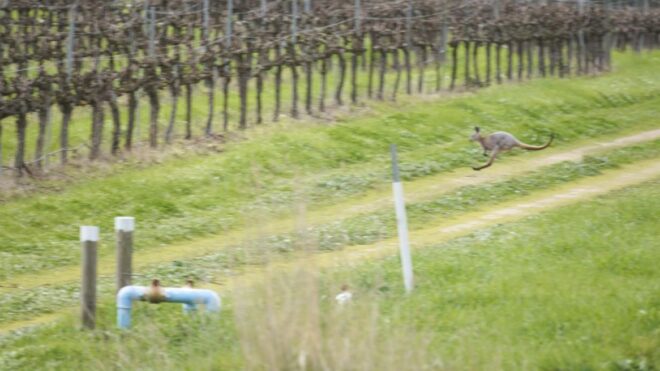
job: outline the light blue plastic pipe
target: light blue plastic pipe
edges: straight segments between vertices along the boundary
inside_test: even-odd
[[[221,301],[218,295],[213,290],[185,288],[162,288],[165,297],[164,302],[183,303],[183,308],[186,313],[197,309],[197,304],[203,304],[207,312],[220,312]],[[146,300],[145,295],[150,288],[142,286],[124,286],[117,294],[117,324],[119,328],[126,329],[130,327],[131,323],[131,313],[132,303],[137,300]]]

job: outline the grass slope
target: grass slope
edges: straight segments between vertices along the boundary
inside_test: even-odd
[[[434,198],[417,202],[408,202],[407,207],[409,226],[411,230],[422,229],[446,219],[499,204],[588,177],[597,175],[620,166],[648,159],[660,157],[660,140],[647,143],[598,153],[581,161],[561,163],[544,167],[525,175],[480,185],[465,186],[450,192],[441,192]],[[215,253],[200,257],[154,263],[135,272],[141,274],[134,281],[146,283],[146,277],[158,277],[164,282],[181,282],[190,277],[200,281],[220,281],[227,276],[227,271],[237,271],[246,266],[266,263],[278,254],[284,257],[300,249],[301,233],[283,233],[270,235],[265,232],[262,238],[240,244],[224,246]],[[304,228],[306,238],[316,241],[320,250],[338,250],[346,246],[371,244],[394,236],[396,225],[390,204],[385,208]],[[73,307],[78,301],[79,283],[73,282],[56,284],[50,276],[45,280],[50,284],[29,289],[11,290],[3,294],[0,303],[0,324],[14,321],[23,320],[58,311],[62,308]],[[111,297],[114,293],[114,278],[107,276],[99,279],[99,297]]]
[[[392,142],[398,143],[403,153],[402,171],[407,180],[466,166],[481,159],[477,148],[464,140],[474,124],[489,130],[506,130],[514,132],[524,141],[536,143],[544,141],[551,131],[558,134],[558,146],[590,136],[656,127],[660,94],[659,54],[641,56],[621,55],[617,72],[597,78],[534,81],[524,85],[489,88],[470,95],[442,101],[373,106],[378,116],[344,120],[335,125],[273,129],[243,143],[228,145],[223,154],[175,159],[147,168],[129,164],[117,167],[114,174],[57,187],[52,191],[21,198],[5,200],[0,207],[0,255],[3,271],[9,274],[36,271],[78,261],[77,227],[88,224],[101,226],[103,240],[111,241],[113,216],[135,215],[139,227],[138,250],[224,231],[253,222],[244,215],[288,213],[297,194],[306,195],[312,205],[329,204],[348,195],[359,194],[387,183],[388,164],[387,147]],[[104,255],[111,253],[111,246],[103,246],[100,253]]]
[[[492,366],[503,369],[597,369],[604,368],[637,369],[656,369],[660,364],[660,302],[657,295],[660,289],[660,272],[655,268],[660,255],[657,227],[660,220],[657,210],[660,206],[660,182],[649,184],[511,225],[505,225],[477,232],[472,236],[416,253],[417,291],[396,310],[406,314],[398,320],[413,321],[418,328],[432,329],[435,333],[434,351],[447,360],[449,368],[483,369]],[[397,262],[392,259],[384,268],[384,281],[397,288],[400,273]],[[363,287],[373,286],[373,269],[360,272]],[[399,293],[387,298],[387,306],[398,307]]]
[[[326,114],[318,110],[321,87],[321,75],[314,72],[312,85],[313,99],[312,107],[313,117],[306,116],[304,104],[304,95],[307,88],[305,79],[301,76],[298,83],[298,111],[302,118],[307,120],[320,118],[322,120],[332,119],[335,115],[344,115],[351,99],[350,72],[346,72],[342,94],[343,106],[338,106],[335,97],[335,90],[339,82],[338,62],[331,65],[327,78],[326,105]],[[208,111],[208,90],[203,84],[193,87],[192,110],[192,135],[199,138],[205,135]],[[90,144],[90,124],[92,120],[90,107],[77,107],[74,111],[69,129],[70,147],[77,147],[84,143]],[[137,148],[148,146],[150,110],[146,97],[143,92],[138,94],[138,106],[134,142]],[[280,122],[291,120],[292,96],[293,85],[290,68],[284,68],[282,74]],[[440,76],[441,88],[446,92],[450,81],[450,69],[447,65],[436,72],[434,66],[428,66],[423,77],[423,93],[436,93],[436,79]],[[269,73],[264,80],[264,90],[262,98],[264,123],[273,122],[275,102],[274,73]],[[16,141],[15,120],[9,119],[2,122],[5,128],[2,155],[4,165],[12,164]],[[228,105],[229,129],[237,130],[240,107],[237,81],[230,82]],[[59,150],[59,134],[61,122],[61,114],[56,107],[52,112],[52,123],[46,134],[46,152]],[[170,94],[164,91],[160,95],[160,108],[159,121],[160,143],[164,140],[165,127],[169,122],[172,104]],[[37,113],[28,115],[26,157],[29,161],[35,150],[38,127]],[[215,102],[215,114],[212,128],[214,133],[222,133],[222,113],[223,107],[221,81],[216,83]],[[360,106],[373,104],[368,98],[368,71],[360,69],[356,81]],[[174,131],[174,138],[184,138],[185,106],[183,92],[178,102]],[[253,78],[248,87],[248,125],[256,126],[256,82]],[[396,73],[390,69],[385,75],[384,98],[387,102],[391,99],[394,88]],[[103,151],[110,154],[112,124],[108,112],[103,129],[104,147]],[[124,129],[127,125],[128,117],[126,97],[119,98],[121,121]],[[413,92],[418,93],[419,70],[413,67],[411,75],[414,87]],[[463,45],[459,45],[457,71],[463,71],[464,65]],[[484,77],[486,68],[484,48],[479,53],[480,74]],[[404,102],[410,99],[405,93],[405,85],[402,79],[398,93],[398,99]],[[378,71],[374,71],[373,98],[376,98],[378,87]],[[461,72],[457,82],[458,91],[463,89],[464,81]],[[88,151],[84,149],[78,156],[86,155]],[[414,53],[411,64],[416,65]],[[53,156],[50,161],[60,161]],[[534,78],[541,78],[535,71]],[[518,62],[514,60],[514,71]]]
[[[660,306],[657,295],[660,288],[660,272],[655,268],[660,254],[657,230],[660,184],[656,181],[520,221],[477,231],[472,235],[415,251],[416,290],[410,295],[403,294],[398,259],[393,257],[327,273],[322,276],[295,274],[288,278],[275,277],[262,287],[237,291],[220,320],[183,317],[176,306],[137,305],[135,330],[125,334],[114,330],[114,311],[109,303],[100,306],[100,329],[92,333],[77,330],[73,318],[33,333],[3,340],[0,367],[15,369],[140,368],[189,369],[232,369],[268,365],[280,369],[300,368],[301,357],[311,369],[324,364],[340,370],[346,357],[353,364],[371,365],[380,369],[619,369],[623,370],[656,369],[660,364]],[[354,304],[337,312],[331,302],[340,282],[349,282],[355,294]],[[291,285],[288,291],[279,291],[278,281]]]

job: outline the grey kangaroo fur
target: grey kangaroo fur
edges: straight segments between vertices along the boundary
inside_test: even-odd
[[[488,156],[488,152],[491,151],[490,159],[486,164],[477,167],[473,167],[474,170],[480,170],[491,166],[498,154],[510,150],[515,147],[517,147],[528,150],[541,150],[547,148],[552,142],[554,138],[554,134],[551,134],[550,140],[545,144],[541,146],[535,146],[526,144],[515,138],[512,134],[505,132],[496,132],[486,136],[480,135],[480,127],[475,127],[475,133],[470,136],[470,140],[479,142],[484,150],[484,156]]]

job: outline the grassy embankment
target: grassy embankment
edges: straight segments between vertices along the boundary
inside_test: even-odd
[[[547,166],[523,175],[477,185],[467,185],[449,192],[441,191],[428,199],[407,203],[410,230],[421,229],[442,220],[503,203],[588,177],[598,175],[623,165],[660,157],[660,139],[643,144],[618,149],[599,152],[580,161],[569,161]],[[183,282],[188,276],[201,281],[222,281],[227,271],[239,272],[243,266],[266,263],[276,255],[286,256],[300,250],[300,232],[283,232],[271,234],[264,230],[263,235],[252,241],[247,240],[242,243],[218,245],[217,252],[205,256],[169,261],[153,262],[136,270],[141,276],[135,278],[136,282],[146,284],[148,277],[158,277],[165,283]],[[346,246],[369,244],[393,237],[396,230],[394,215],[389,204],[369,212],[362,212],[357,215],[343,217],[338,215],[330,222],[307,225],[303,232],[323,251],[340,249]],[[29,318],[58,311],[62,308],[76,306],[79,286],[77,282],[56,283],[51,279],[44,280],[48,285],[25,289],[15,289],[4,292],[0,307],[0,324]],[[112,297],[114,290],[114,280],[107,275],[99,280],[100,297]]]
[[[301,73],[298,84],[298,110],[303,121],[331,121],[336,117],[346,117],[354,113],[350,105],[351,97],[350,70],[346,71],[341,97],[344,105],[338,106],[335,99],[336,88],[339,83],[338,63],[335,61],[327,76],[326,109],[325,113],[319,111],[319,100],[321,88],[321,78],[318,72],[313,74],[313,112],[311,117],[305,113],[305,102],[306,82]],[[191,112],[193,137],[204,137],[208,114],[208,89],[201,83],[194,87]],[[69,147],[77,147],[84,143],[90,144],[91,110],[87,107],[77,107],[74,111],[69,130]],[[148,102],[144,94],[139,100],[134,138],[135,146],[139,150],[148,146],[150,113]],[[441,77],[441,90],[447,92],[450,82],[450,64],[437,71],[431,64],[425,68],[423,93],[435,93],[437,76]],[[292,92],[293,86],[290,68],[284,68],[282,72],[281,103],[280,121],[291,121]],[[274,74],[271,72],[265,79],[262,99],[264,123],[273,123],[275,103]],[[3,164],[11,166],[15,150],[15,122],[11,119],[7,119],[1,123],[5,126],[2,153]],[[52,112],[52,120],[46,136],[46,152],[60,149],[59,135],[61,126],[61,114],[56,107]],[[240,105],[237,82],[235,78],[231,83],[228,103],[229,129],[234,131],[238,126],[239,111]],[[169,122],[172,102],[169,92],[164,91],[160,93],[159,140],[163,143],[166,126]],[[31,159],[34,155],[38,130],[38,119],[36,113],[28,115],[26,159]],[[213,133],[223,133],[222,111],[223,103],[221,79],[216,84]],[[373,104],[368,97],[368,70],[359,69],[357,81],[359,103],[358,107],[369,106]],[[174,133],[175,140],[183,138],[185,134],[185,104],[183,90],[178,102]],[[256,83],[253,79],[249,86],[248,105],[248,125],[256,125]],[[384,101],[391,101],[396,75],[390,62],[391,69],[385,74]],[[103,149],[106,155],[110,153],[112,126],[111,116],[107,111],[103,134],[104,141]],[[397,98],[405,102],[410,100],[406,93],[406,72],[402,72]],[[125,131],[128,119],[126,97],[120,97],[121,121]],[[419,70],[415,67],[411,70],[412,91],[418,95]],[[457,70],[464,71],[464,45],[459,45]],[[485,51],[481,50],[479,54],[480,76],[486,76]],[[377,66],[373,78],[373,94],[371,100],[377,98],[379,72]],[[458,75],[457,91],[464,89],[463,72]],[[85,157],[89,151],[83,148],[76,156]],[[51,162],[59,162],[59,157],[50,157]],[[514,59],[514,71],[516,70],[518,61]],[[541,78],[535,70],[534,78]],[[116,61],[119,68],[123,61]],[[414,53],[412,64],[416,66]],[[216,146],[211,142],[208,146]],[[503,81],[507,81],[503,75]]]
[[[655,181],[519,221],[477,231],[468,236],[414,251],[416,289],[410,296],[402,293],[398,260],[395,256],[317,275],[312,265],[286,275],[275,274],[265,284],[234,291],[220,319],[184,317],[177,306],[136,305],[135,327],[129,334],[115,331],[113,305],[102,305],[97,332],[77,331],[74,318],[20,337],[4,339],[0,366],[13,369],[140,368],[183,369],[234,369],[242,367],[296,369],[303,363],[309,368],[352,369],[506,369],[653,369],[660,364],[660,304],[656,295],[660,288],[660,272],[655,268],[660,257],[660,245],[657,232],[660,185]],[[331,299],[342,282],[348,282],[355,294],[354,304],[339,311]]]
[[[227,145],[223,154],[174,159],[146,168],[134,163],[118,165],[114,174],[62,185],[53,184],[54,190],[3,201],[0,216],[2,270],[4,277],[78,263],[77,229],[79,225],[100,225],[104,242],[112,239],[112,217],[119,215],[131,215],[137,218],[139,231],[136,249],[140,250],[237,228],[253,223],[243,216],[290,214],[293,201],[300,194],[305,196],[311,207],[325,205],[381,187],[387,187],[388,171],[387,144],[397,142],[402,152],[402,172],[408,180],[467,166],[482,160],[476,147],[465,140],[474,124],[489,130],[507,130],[515,133],[524,141],[535,143],[544,141],[551,131],[558,134],[557,146],[566,145],[588,137],[636,131],[657,127],[657,108],[660,104],[660,78],[657,53],[643,56],[622,55],[615,72],[596,78],[538,80],[524,85],[489,88],[470,95],[436,102],[420,102],[403,105],[373,105],[378,116],[345,120],[331,126],[314,127],[298,124],[282,129],[269,128],[244,143]],[[111,244],[104,244],[100,252],[102,257],[112,254]]]
[[[435,104],[421,103],[394,106],[374,105],[372,109],[382,117],[349,119],[331,127],[287,126],[298,130],[266,129],[245,143],[228,145],[224,154],[176,159],[144,169],[132,163],[117,166],[117,174],[72,183],[41,194],[2,201],[0,224],[2,271],[5,277],[78,262],[77,225],[101,224],[105,241],[110,241],[112,217],[123,213],[136,216],[139,223],[138,250],[249,225],[244,216],[267,218],[288,213],[301,194],[311,208],[388,187],[388,143],[397,142],[402,148],[404,176],[410,180],[482,161],[478,149],[464,140],[473,123],[492,130],[511,130],[528,142],[541,142],[551,130],[559,134],[558,146],[569,145],[589,137],[658,128],[658,55],[641,57],[623,56],[618,72],[594,79],[536,81],[522,86],[497,87]],[[628,358],[633,368],[657,363],[657,330],[659,305],[653,302],[638,313],[651,314],[650,325],[623,331],[620,324],[637,320],[627,311],[615,311],[610,296],[629,301],[627,308],[648,297],[645,290],[638,296],[605,290],[598,281],[587,281],[590,271],[577,276],[575,293],[567,296],[580,305],[580,292],[617,314],[613,321],[588,319],[585,327],[561,320],[561,297],[542,284],[538,290],[525,286],[537,265],[552,270],[532,254],[523,263],[536,264],[515,274],[515,256],[484,256],[494,261],[490,276],[487,266],[471,266],[482,251],[475,251],[472,246],[507,247],[511,236],[526,236],[538,230],[537,246],[561,233],[562,241],[576,240],[575,247],[590,239],[606,243],[599,233],[624,241],[618,234],[635,233],[648,237],[630,238],[636,257],[627,257],[634,263],[657,259],[657,245],[647,224],[658,220],[649,210],[657,209],[658,191],[647,189],[598,207],[586,205],[556,212],[539,220],[511,227],[512,235],[486,232],[448,244],[452,266],[430,265],[423,271],[448,273],[436,279],[455,284],[450,291],[434,290],[418,280],[420,300],[410,307],[398,306],[402,296],[393,288],[400,277],[395,262],[362,267],[355,276],[339,273],[341,280],[353,281],[362,295],[370,297],[375,284],[376,318],[367,309],[347,324],[393,341],[369,344],[357,341],[355,348],[365,350],[359,361],[390,365],[417,365],[440,353],[441,365],[457,368],[577,367],[581,365],[624,367]],[[120,336],[110,329],[90,336],[76,331],[73,317],[48,330],[37,330],[40,341],[7,339],[0,366],[50,365],[66,369],[86,364],[107,368],[108,351],[117,356],[118,365],[141,364],[145,367],[223,364],[230,368],[243,362],[238,341],[242,339],[243,351],[255,353],[250,359],[267,363],[296,362],[300,355],[286,353],[299,345],[282,341],[281,349],[250,332],[261,323],[260,312],[242,311],[235,324],[231,315],[224,315],[220,323],[191,323],[181,318],[177,308],[142,306],[137,316],[150,335]],[[658,141],[604,153],[580,162],[555,165],[523,177],[463,189],[409,206],[412,229],[438,217],[449,216],[489,203],[546,188],[638,160],[657,157]],[[316,227],[321,248],[337,248],[347,244],[366,243],[391,236],[391,212],[379,211]],[[2,296],[3,309],[13,320],[19,309],[29,316],[75,302],[75,286],[55,287]],[[148,272],[178,280],[192,272],[201,277],[241,262],[246,256],[241,251],[171,264],[154,265]],[[547,329],[536,339],[505,320],[521,314],[504,288],[520,289],[537,301],[529,303],[531,309],[553,308],[530,320],[558,326],[559,335]],[[630,341],[597,342],[590,333],[581,341],[570,329],[610,324],[621,333],[608,332],[609,339],[636,338]],[[325,327],[324,339],[308,339],[338,364],[340,335]],[[649,274],[635,281],[633,266],[611,290],[628,289],[636,284],[657,292],[658,277]],[[413,343],[421,351],[402,358],[374,358],[400,343]],[[289,251],[291,237],[284,233],[269,240],[265,248]],[[421,308],[417,329],[399,326],[404,311],[416,312]],[[101,328],[113,327],[112,302],[102,301]],[[568,344],[588,343],[579,355],[559,345],[562,335]],[[554,252],[558,273],[573,255]],[[439,322],[431,316],[443,307],[455,322]],[[213,333],[216,349],[195,338],[202,332]],[[249,295],[243,301],[229,304],[259,307],[259,296]],[[284,318],[290,315],[292,300],[281,310],[275,302],[267,303]],[[495,272],[501,285],[479,295]],[[567,221],[566,231],[542,226],[553,221]],[[620,206],[625,209],[616,221],[602,219]],[[570,292],[568,279],[558,282],[558,293]],[[626,254],[608,250],[612,261],[626,260]],[[273,338],[288,340],[306,329],[294,328],[287,335]],[[498,322],[498,311],[511,307],[511,314]],[[319,361],[314,349],[306,349],[310,363]],[[304,315],[314,327],[314,305]],[[579,306],[578,315],[602,317]],[[111,256],[112,245],[105,243],[101,256]],[[421,261],[444,261],[430,252]],[[65,298],[53,307],[46,304],[54,296]],[[494,346],[498,331],[502,331],[503,347]],[[582,224],[595,220],[603,223],[586,230]],[[151,316],[163,319],[162,326],[145,320]],[[186,352],[201,355],[202,361],[192,361]],[[555,353],[538,344],[557,344]],[[442,305],[442,297],[462,295]],[[623,207],[628,199],[641,210]],[[437,351],[425,352],[427,339]],[[634,249],[646,240],[651,249]],[[72,338],[68,341],[54,340],[58,334]],[[334,277],[324,284],[335,288]],[[601,289],[590,293],[590,283]],[[454,274],[465,281],[450,281]],[[588,346],[600,343],[603,351]],[[476,273],[477,280],[461,271]],[[442,342],[443,333],[453,342]],[[341,313],[328,312],[335,320]],[[584,254],[597,259],[594,251]],[[474,358],[473,349],[482,349]]]

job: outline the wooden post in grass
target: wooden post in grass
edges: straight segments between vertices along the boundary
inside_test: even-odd
[[[67,83],[71,83],[71,78],[73,70],[73,59],[75,39],[76,17],[76,5],[75,3],[70,6],[69,12],[69,26],[67,38],[66,55],[65,70],[66,68],[66,79]]]
[[[397,148],[395,144],[391,144],[391,149],[393,180],[393,190],[399,240],[401,261],[403,273],[404,286],[407,293],[411,292],[413,288],[413,279],[412,262],[409,245],[407,220],[404,200],[403,195],[403,188],[400,179],[397,158]]]
[[[3,173],[3,162],[2,149],[3,151],[2,144],[2,140],[3,126],[1,122],[0,125],[0,177],[2,177]]]
[[[587,65],[588,61],[586,51],[586,46],[584,34],[582,27],[578,31],[578,44],[579,48],[577,56],[578,56],[578,75],[588,71]],[[581,16],[584,12],[584,6],[585,0],[578,0],[578,10]]]
[[[82,226],[80,229],[80,238],[82,246],[82,274],[81,297],[81,314],[82,324],[84,328],[93,329],[95,326],[96,302],[96,286],[97,264],[97,252],[99,237],[99,228],[95,226]]]
[[[123,287],[131,284],[132,266],[133,237],[134,225],[134,217],[116,217],[115,220],[116,244],[116,290],[118,291]]]

